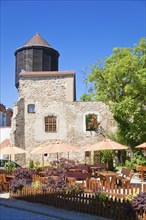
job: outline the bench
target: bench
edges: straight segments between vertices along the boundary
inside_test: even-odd
[[[120,173],[119,174],[116,178],[117,182],[117,184],[122,185],[120,186],[125,187],[129,185],[131,180],[134,173],[132,169],[128,168],[122,168]]]

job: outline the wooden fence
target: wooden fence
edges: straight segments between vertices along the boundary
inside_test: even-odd
[[[109,187],[106,186],[106,188],[102,182],[95,179],[87,179],[86,182],[84,191],[89,193],[96,192],[104,191],[106,194],[107,195],[111,197],[122,198],[124,198],[128,195],[133,195],[133,196],[140,193],[141,192],[146,192],[146,184],[133,184],[135,185],[130,184],[125,187],[120,187],[116,185],[112,185]]]
[[[118,199],[109,198],[107,197],[105,201],[101,201],[97,195],[93,194],[86,193],[78,194],[67,194],[64,192],[56,192],[51,190],[45,191],[37,190],[31,187],[24,187],[22,191],[20,192],[14,193],[10,192],[11,197],[23,200],[34,203],[39,203],[71,211],[74,211],[88,214],[92,215],[105,217],[108,218],[115,220],[135,220],[137,219],[136,214],[133,210],[129,201]]]
[[[146,184],[138,184],[132,185],[130,184],[125,187],[120,187],[116,185],[112,185],[110,186],[108,185],[106,186],[105,187],[103,182],[94,178],[89,178],[91,179],[86,179],[86,181],[80,181],[80,183],[84,189],[84,192],[89,193],[91,193],[103,191],[109,196],[119,198],[124,198],[128,195],[135,195],[141,192],[146,192]],[[47,180],[47,177],[41,177],[37,175],[33,175],[33,182],[38,181],[39,181],[43,184],[45,184]],[[74,180],[73,182],[75,182]]]

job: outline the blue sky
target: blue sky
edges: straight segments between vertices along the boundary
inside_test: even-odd
[[[59,51],[60,55],[59,62],[59,70],[76,70],[77,101],[80,97],[87,89],[83,82],[83,71],[87,70],[88,74],[90,71],[90,66],[95,63],[99,59],[103,60],[112,54],[112,49],[115,47],[131,47],[138,42],[141,37],[146,37],[146,25],[145,21],[146,11],[146,3],[144,0],[118,1],[91,1],[93,0],[85,1],[81,0],[77,1],[30,1],[6,1],[1,0],[1,30],[0,34],[1,38],[1,49],[0,51],[1,63],[0,67],[1,71],[1,102],[8,107],[13,108],[13,104],[17,101],[18,97],[17,89],[15,87],[15,58],[14,51],[22,46],[37,32],[55,49]]]

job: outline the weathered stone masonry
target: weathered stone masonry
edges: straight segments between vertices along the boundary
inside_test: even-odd
[[[29,152],[34,148],[42,144],[46,144],[53,140],[61,140],[66,143],[70,143],[75,144],[79,146],[83,146],[89,143],[94,143],[102,138],[102,136],[97,134],[93,131],[85,131],[85,114],[90,113],[96,113],[99,117],[102,127],[106,133],[110,133],[115,131],[115,123],[109,110],[107,106],[100,102],[94,101],[87,102],[73,101],[67,101],[67,77],[64,76],[58,77],[59,76],[49,77],[49,72],[47,77],[45,74],[45,79],[41,76],[37,78],[27,78],[24,73],[20,76],[19,87],[19,100],[15,106],[13,122],[13,132],[15,145],[25,149]],[[44,117],[51,114],[57,116],[57,132],[53,133],[46,133],[44,127]],[[35,104],[35,113],[27,113],[27,106],[32,103]]]

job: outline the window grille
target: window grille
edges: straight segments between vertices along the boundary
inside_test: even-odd
[[[45,117],[45,132],[56,132],[57,130],[57,117],[53,116],[47,116],[49,117]]]

